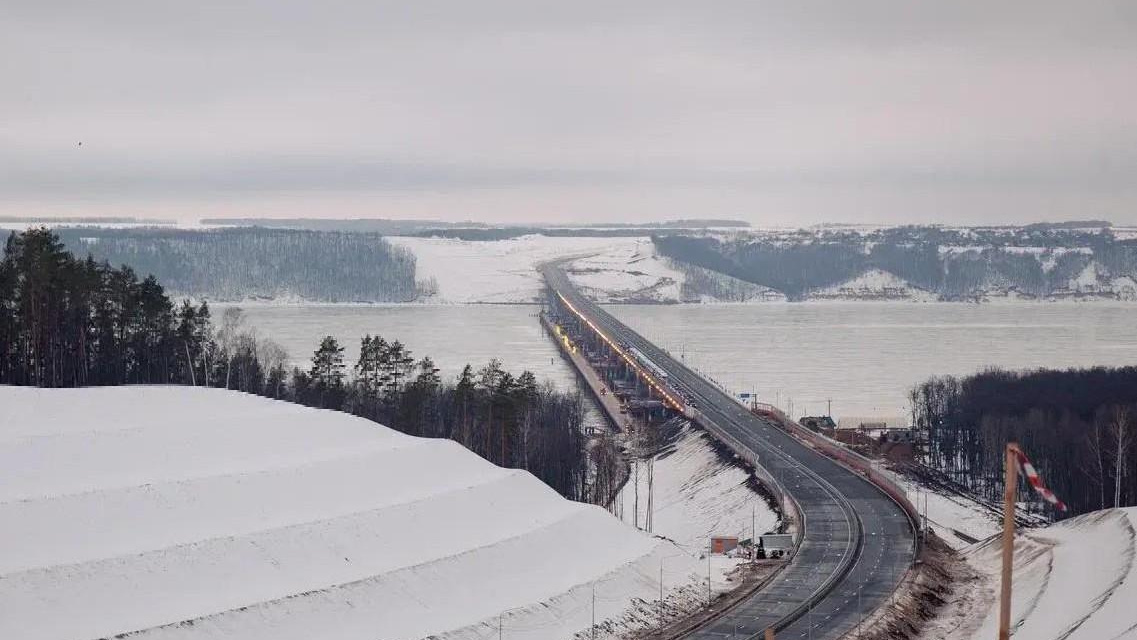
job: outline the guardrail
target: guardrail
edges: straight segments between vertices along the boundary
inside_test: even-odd
[[[766,405],[766,411],[775,415],[778,421],[790,434],[812,446],[816,450],[848,467],[857,471],[891,498],[904,510],[913,524],[919,522],[919,513],[909,500],[905,489],[877,469],[872,460],[849,449],[841,443],[802,426],[776,407]]]
[[[698,410],[688,409],[688,416],[700,424],[752,466],[757,476],[780,496],[788,496],[793,515],[802,526],[795,527],[794,536],[794,554],[796,554],[802,542],[807,525],[806,515],[792,495],[787,493],[781,483],[763,466],[754,452],[744,446],[728,433],[720,429],[713,421],[701,419],[703,415]],[[847,552],[837,569],[802,602],[773,625],[775,631],[781,631],[802,617],[810,609],[829,594],[837,583],[845,577],[852,568],[863,547],[863,528],[859,517],[854,516],[850,520],[850,526],[854,529],[850,535],[855,544]],[[838,496],[839,492],[820,476],[814,476],[818,482],[824,484],[833,495]],[[790,510],[783,508],[783,512],[790,518]],[[846,506],[850,508],[846,500]]]
[[[684,414],[690,419],[697,422],[750,466],[758,478],[771,492],[778,501],[783,515],[793,525],[793,549],[791,556],[795,555],[802,541],[807,524],[805,514],[796,499],[789,493],[778,479],[765,468],[754,451],[744,445],[726,431],[719,428],[713,421],[705,419],[700,411],[688,406]]]

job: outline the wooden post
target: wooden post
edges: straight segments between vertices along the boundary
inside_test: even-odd
[[[772,628],[767,628],[765,631],[765,640],[775,640],[774,631]]]
[[[1015,522],[1014,518],[1018,476],[1018,446],[1012,442],[1006,445],[1005,462],[1004,522],[1002,557],[1002,567],[998,640],[1009,640],[1010,634],[1013,552]]]

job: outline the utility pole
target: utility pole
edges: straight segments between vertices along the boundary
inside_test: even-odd
[[[503,614],[504,612],[500,613],[499,614],[499,640],[502,640],[503,636]]]
[[[640,463],[638,443],[638,435],[637,437],[637,446],[635,447],[634,478],[634,506],[633,523],[635,528],[639,529],[639,471]]]
[[[1010,640],[1010,624],[1014,533],[1015,523],[1014,516],[1018,475],[1018,448],[1016,443],[1011,442],[1006,445],[1005,458],[1004,524],[1002,555],[1002,564],[998,640]]]
[[[653,532],[654,504],[653,475],[654,457],[649,457],[646,462],[647,466],[647,486],[648,490],[646,520],[646,531],[649,533]]]
[[[709,549],[707,556],[708,577],[707,586],[707,603],[708,609],[711,605],[712,598],[711,595],[711,549]]]
[[[756,553],[757,548],[756,531],[756,505],[752,503],[752,530],[751,545],[752,561],[757,560]]]
[[[864,613],[862,605],[862,595],[863,585],[859,585],[857,594],[858,600],[858,616],[857,631],[859,632],[861,626],[864,620]]]
[[[592,609],[591,636],[592,640],[595,640],[596,636],[596,625],[595,604],[596,600],[595,589],[595,582],[592,585]]]
[[[924,499],[924,536],[922,540],[926,543],[927,533],[929,529],[928,506],[928,496],[929,492],[925,490]]]
[[[663,627],[663,596],[664,592],[663,581],[663,559],[661,556],[660,561],[659,596],[659,605],[658,609],[659,621],[659,626],[662,631]]]
[[[827,398],[827,416],[832,417],[832,413],[831,408],[832,401],[830,397],[828,400]]]

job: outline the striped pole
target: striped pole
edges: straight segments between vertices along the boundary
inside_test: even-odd
[[[1005,457],[1004,525],[1002,555],[1002,568],[998,636],[998,640],[1009,640],[1010,612],[1012,585],[1013,550],[1015,521],[1014,515],[1017,484],[1018,460],[1017,454],[1018,448],[1015,443],[1007,443]]]
[[[1008,640],[1010,636],[1010,612],[1012,588],[1013,550],[1015,524],[1014,517],[1018,479],[1020,469],[1035,492],[1060,511],[1067,511],[1067,507],[1051,490],[1046,487],[1034,466],[1016,443],[1011,442],[1006,445],[1005,470],[1004,522],[1002,557],[1002,567],[998,640]]]

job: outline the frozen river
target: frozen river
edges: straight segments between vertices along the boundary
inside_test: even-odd
[[[1137,364],[1137,306],[1121,304],[1028,304],[998,305],[849,302],[808,304],[651,306],[609,306],[609,310],[631,327],[735,392],[757,392],[760,399],[788,409],[792,400],[794,416],[822,413],[831,399],[833,416],[895,415],[908,413],[907,395],[912,386],[935,374],[970,374],[988,367],[1023,368]]]
[[[936,373],[968,374],[990,366],[1017,368],[1137,364],[1137,306],[1105,303],[988,305],[849,302],[845,303],[740,305],[608,306],[617,317],[733,391],[756,391],[762,399],[788,408],[792,400],[795,415],[823,412],[831,399],[834,415],[889,415],[907,412],[907,392],[914,384]],[[455,376],[467,361],[477,368],[495,356],[516,374],[525,368],[560,385],[574,384],[574,374],[540,330],[534,305],[253,306],[243,307],[258,333],[284,344],[297,364],[306,363],[322,335],[335,335],[347,349],[349,360],[358,352],[359,337],[368,332],[403,341],[419,356],[431,355],[446,376]]]

